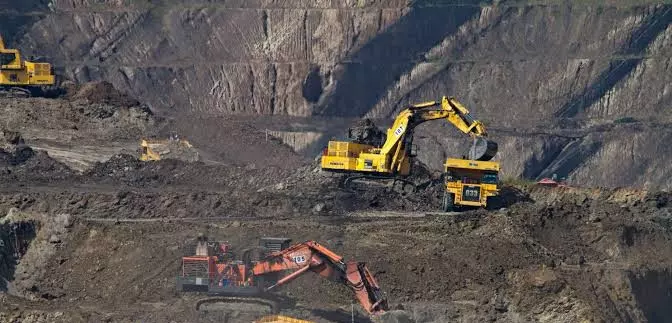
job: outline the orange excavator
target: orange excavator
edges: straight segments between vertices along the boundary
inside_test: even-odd
[[[201,291],[213,296],[229,296],[239,300],[246,297],[256,302],[268,296],[267,292],[290,282],[305,273],[311,271],[323,277],[345,285],[350,288],[365,311],[371,315],[383,314],[388,308],[388,304],[378,284],[363,262],[348,261],[316,242],[309,241],[289,246],[291,240],[283,238],[262,238],[260,246],[244,250],[242,260],[235,260],[235,256],[227,242],[211,242],[203,237],[199,237],[195,251],[192,255],[184,256],[182,260],[182,273],[178,278],[178,291]],[[221,301],[221,297],[213,300]],[[258,260],[253,259],[255,254]]]

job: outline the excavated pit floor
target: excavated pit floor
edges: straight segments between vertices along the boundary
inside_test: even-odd
[[[518,203],[505,210],[489,212],[477,211],[452,214],[382,210],[340,215],[251,216],[243,218],[135,218],[114,220],[109,217],[91,218],[82,213],[74,216],[74,223],[55,245],[55,252],[39,266],[50,269],[37,276],[25,293],[36,296],[34,301],[12,297],[2,298],[1,321],[37,321],[37,317],[51,321],[104,321],[247,322],[253,314],[236,311],[211,310],[205,313],[194,310],[198,296],[176,294],[173,280],[179,271],[182,246],[201,232],[216,240],[227,240],[239,249],[256,244],[261,236],[289,237],[295,241],[317,240],[348,259],[365,260],[396,308],[401,308],[417,322],[474,321],[509,321],[516,318],[562,322],[588,320],[613,322],[669,319],[663,308],[664,300],[649,294],[664,296],[669,289],[670,237],[669,210],[661,202],[666,196],[640,196],[636,193],[584,191],[570,192],[552,190],[532,193],[535,203]],[[309,274],[282,289],[280,293],[295,300],[295,306],[282,309],[282,313],[323,322],[341,322],[350,317],[352,296],[347,289]],[[366,321],[366,317],[356,305],[358,321]],[[163,210],[166,217],[171,213],[169,207]],[[24,212],[39,212],[27,207]]]

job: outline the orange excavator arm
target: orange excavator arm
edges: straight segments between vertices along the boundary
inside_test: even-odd
[[[362,306],[370,314],[381,314],[389,308],[386,301],[375,279],[363,262],[345,262],[343,258],[314,241],[308,241],[293,246],[281,251],[273,253],[255,264],[252,269],[252,275],[258,276],[275,272],[293,270],[291,273],[281,279],[274,285],[265,290],[268,290],[287,283],[295,279],[307,271],[311,271],[331,280],[345,284],[351,289]]]

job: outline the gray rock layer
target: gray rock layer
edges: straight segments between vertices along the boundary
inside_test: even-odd
[[[555,2],[533,4],[507,1],[494,5],[469,4],[449,5],[434,1],[290,1],[115,1],[61,0],[57,1],[9,1],[17,10],[0,12],[0,31],[11,34],[6,38],[29,53],[49,56],[66,76],[79,81],[105,79],[149,104],[155,110],[166,114],[299,116],[308,127],[316,122],[313,118],[392,118],[404,105],[438,98],[442,95],[456,96],[489,126],[490,132],[498,141],[505,176],[537,178],[556,173],[578,184],[615,186],[626,185],[669,188],[668,174],[672,168],[667,164],[671,98],[672,6],[623,2],[566,5]],[[464,140],[447,126],[434,123],[417,130],[422,160],[438,168],[446,157],[463,154]],[[343,135],[342,121],[323,128],[311,145],[302,141],[301,150],[309,155],[318,152],[329,138]],[[271,131],[292,131],[280,125]]]

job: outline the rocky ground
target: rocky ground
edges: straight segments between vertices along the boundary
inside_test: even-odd
[[[266,235],[318,241],[347,258],[367,261],[394,309],[381,320],[388,322],[672,322],[672,271],[670,182],[670,69],[672,6],[651,1],[566,2],[546,1],[447,2],[394,0],[320,1],[236,1],[0,0],[0,30],[10,48],[20,48],[25,57],[44,55],[67,81],[60,98],[0,99],[0,322],[250,322],[264,313],[255,308],[197,311],[198,296],[174,292],[183,247],[201,232],[243,249]],[[414,135],[420,161],[418,181],[430,183],[417,193],[403,195],[381,189],[355,193],[338,189],[339,177],[320,172],[315,159],[328,139],[344,137],[346,128],[366,116],[384,129],[404,105],[437,99],[452,94],[486,124],[490,136],[498,142],[504,177],[509,181],[498,204],[489,209],[439,215],[441,188],[436,174],[445,158],[463,154],[467,138],[445,123],[424,123]],[[323,322],[369,321],[344,287],[307,275],[278,291],[285,299],[282,314]],[[191,141],[203,159],[196,163],[174,160],[145,163],[136,158],[141,137],[165,138],[174,134]],[[539,188],[520,178],[536,179],[554,174],[568,178],[572,188]]]
[[[473,321],[619,322],[636,321],[660,322],[669,319],[670,248],[670,225],[672,221],[666,195],[583,190],[574,192],[533,191],[530,202],[520,202],[503,211],[488,212],[478,211],[446,215],[382,211],[326,216],[306,214],[289,218],[269,213],[262,217],[203,219],[127,219],[116,211],[111,211],[118,219],[87,218],[86,214],[73,215],[67,229],[49,225],[46,219],[60,219],[52,213],[13,210],[5,221],[27,221],[28,215],[16,220],[16,214],[30,214],[40,228],[23,258],[17,265],[12,283],[15,293],[34,300],[30,301],[13,296],[4,297],[6,322],[40,317],[48,321],[129,321],[134,320],[190,322],[195,320],[206,322],[221,319],[222,313],[198,313],[194,310],[195,298],[174,293],[174,279],[179,270],[182,246],[201,232],[214,239],[226,240],[239,247],[254,245],[263,236],[287,236],[297,242],[314,238],[349,259],[365,259],[395,307],[418,322]],[[324,322],[344,322],[348,319],[351,296],[345,288],[309,275],[282,289],[282,293],[299,303],[282,311],[287,314]],[[162,216],[170,218],[172,207],[166,207]],[[358,311],[358,322],[367,318]],[[43,230],[58,230],[51,235]],[[243,322],[232,317],[229,322]]]
[[[128,322],[140,320],[154,322],[248,322],[264,313],[254,309],[196,311],[197,295],[182,295],[175,292],[174,278],[178,275],[182,248],[201,232],[216,240],[228,240],[239,250],[254,244],[263,236],[289,237],[295,241],[317,240],[348,259],[365,260],[386,293],[394,310],[381,319],[389,323],[405,319],[415,322],[477,321],[596,322],[661,322],[671,319],[670,304],[672,217],[669,193],[627,189],[541,188],[521,182],[503,189],[501,204],[491,210],[477,210],[451,214],[437,214],[441,194],[438,184],[406,196],[380,189],[358,194],[338,189],[338,178],[319,171],[315,162],[301,158],[276,141],[263,142],[274,146],[277,156],[262,167],[253,159],[231,163],[223,159],[208,163],[167,160],[148,163],[137,161],[137,153],[117,154],[77,171],[68,167],[64,154],[55,159],[47,150],[33,149],[17,130],[29,132],[41,125],[50,125],[46,133],[63,134],[68,116],[50,123],[42,121],[4,131],[0,175],[4,184],[0,190],[1,288],[7,292],[0,296],[2,322]],[[357,323],[369,321],[345,287],[307,275],[278,291],[288,299],[281,313],[320,322],[350,322],[353,308]],[[163,123],[150,112],[141,115],[143,128],[119,116],[132,108],[109,102],[113,117],[97,126],[101,113],[85,113],[101,105],[67,97],[43,103],[66,107],[81,104],[77,129],[70,129],[72,135],[52,137],[52,143],[77,145],[102,135],[115,144],[140,134],[164,131]],[[42,99],[25,99],[11,103],[22,107]],[[294,158],[301,163],[294,166],[280,162]],[[432,179],[431,171],[417,178]],[[216,156],[222,151],[204,150]],[[245,150],[244,140],[237,149]]]

